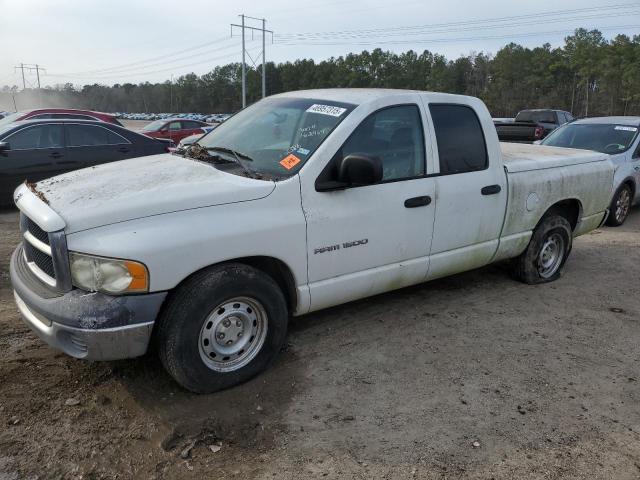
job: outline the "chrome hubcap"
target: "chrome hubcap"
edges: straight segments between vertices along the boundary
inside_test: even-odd
[[[616,201],[616,209],[615,214],[617,222],[622,222],[626,217],[628,213],[630,205],[630,196],[629,191],[625,187],[620,193]]]
[[[541,277],[548,278],[554,275],[561,265],[565,252],[565,244],[564,237],[558,233],[552,233],[545,241],[538,257],[538,272]]]
[[[206,365],[213,370],[221,372],[233,371],[241,368],[253,360],[264,344],[267,331],[267,316],[263,306],[257,300],[246,297],[237,297],[224,302],[213,309],[204,322],[199,337],[199,349],[201,358]]]

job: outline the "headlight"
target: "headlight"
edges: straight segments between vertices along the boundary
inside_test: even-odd
[[[143,292],[148,291],[149,281],[148,271],[144,264],[129,260],[114,259],[70,252],[69,256],[71,273],[73,285],[79,288],[90,291],[97,291],[109,294],[117,294]]]

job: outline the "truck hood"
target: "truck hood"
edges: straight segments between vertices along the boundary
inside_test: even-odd
[[[124,221],[177,211],[254,200],[268,196],[275,188],[275,182],[249,178],[224,172],[207,163],[170,154],[162,154],[111,163],[75,171],[45,180],[29,186],[32,192],[60,216],[65,224],[65,232],[70,233]]]

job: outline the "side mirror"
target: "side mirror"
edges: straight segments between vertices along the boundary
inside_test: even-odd
[[[350,186],[361,186],[374,184],[382,180],[383,174],[382,162],[380,158],[376,156],[372,156],[358,153],[354,153],[346,156],[339,165],[338,170],[338,180],[346,183]]]
[[[4,152],[10,150],[10,146],[8,142],[0,141],[0,152]]]
[[[382,162],[379,157],[358,153],[346,155],[337,165],[337,179],[333,180],[327,180],[316,183],[316,191],[331,191],[338,190],[350,187],[362,186],[374,184],[382,180],[383,174]]]

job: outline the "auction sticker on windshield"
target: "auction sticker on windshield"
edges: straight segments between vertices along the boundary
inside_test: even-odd
[[[318,104],[314,104],[306,110],[306,112],[313,113],[328,115],[335,117],[339,117],[348,109],[329,105]]]
[[[620,125],[614,127],[615,130],[619,130],[626,131],[635,132],[637,131],[637,127],[625,126],[618,126]]]
[[[293,154],[290,154],[287,156],[279,162],[282,166],[288,170],[289,170],[296,166],[297,164],[301,162],[301,159]]]

